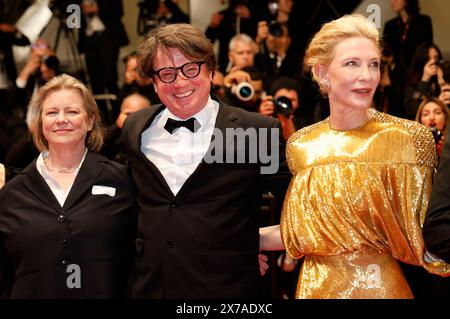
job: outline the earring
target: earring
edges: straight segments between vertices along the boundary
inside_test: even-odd
[[[331,88],[331,84],[330,84],[329,80],[323,80],[322,82],[321,80],[321,85],[323,89],[327,91]]]

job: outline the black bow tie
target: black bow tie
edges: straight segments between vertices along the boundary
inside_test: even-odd
[[[168,118],[166,123],[164,127],[170,134],[173,134],[174,130],[179,128],[181,127],[185,127],[191,131],[194,132],[198,131],[200,127],[200,123],[194,118],[189,118],[188,120],[180,121],[175,120],[170,118]]]

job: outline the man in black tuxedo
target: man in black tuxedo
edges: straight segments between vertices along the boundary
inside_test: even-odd
[[[262,191],[270,189],[275,196],[283,197],[290,178],[285,162],[283,141],[279,122],[274,119],[223,104],[218,98],[210,95],[211,85],[216,62],[211,44],[200,28],[186,24],[169,24],[153,29],[141,43],[138,50],[139,70],[141,74],[152,78],[154,87],[162,103],[131,114],[125,122],[123,129],[123,137],[133,177],[138,189],[139,214],[138,235],[136,242],[137,256],[131,276],[129,296],[133,298],[253,298],[258,296],[259,215]]]

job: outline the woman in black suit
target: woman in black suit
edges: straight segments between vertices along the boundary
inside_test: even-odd
[[[48,82],[31,102],[29,124],[35,144],[42,153],[19,175],[6,184],[0,191],[0,297],[7,298],[116,298],[122,295],[127,279],[133,248],[135,227],[134,208],[134,194],[125,167],[96,154],[103,142],[103,136],[98,109],[92,95],[81,82],[67,75],[61,75]]]

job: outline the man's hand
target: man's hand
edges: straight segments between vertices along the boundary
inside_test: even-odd
[[[267,264],[268,258],[267,256],[263,254],[259,254],[259,262],[260,272],[261,276],[264,276],[266,272],[269,267],[268,262]]]
[[[273,96],[267,95],[262,100],[260,105],[258,109],[258,111],[260,114],[268,116],[272,116],[274,113],[274,103],[272,102],[273,98]]]
[[[241,70],[237,70],[232,72],[231,72],[225,76],[224,81],[224,85],[229,88],[230,87],[234,84],[238,84],[242,82],[249,82],[251,81],[251,77],[249,73]]]
[[[0,31],[7,33],[13,33],[17,32],[17,30],[13,25],[6,23],[0,23]]]
[[[256,43],[259,44],[266,40],[268,38],[269,34],[269,30],[268,23],[265,21],[260,21],[259,23],[258,21],[257,34],[255,40]]]
[[[296,128],[294,122],[294,116],[292,113],[288,118],[283,114],[278,112],[277,117],[280,122],[281,122],[283,135],[284,138],[286,142],[292,134],[296,132]]]

